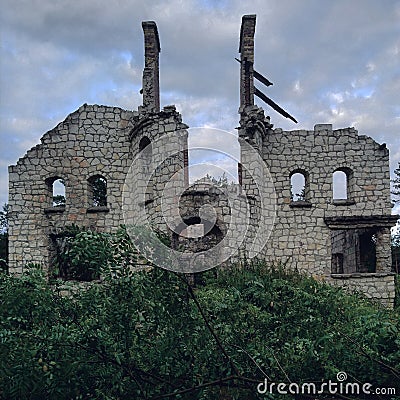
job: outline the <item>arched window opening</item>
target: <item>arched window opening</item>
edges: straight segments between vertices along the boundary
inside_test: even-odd
[[[152,201],[153,199],[153,181],[151,176],[153,172],[151,167],[152,159],[152,144],[150,140],[146,135],[139,141],[139,158],[141,165],[143,177],[142,177],[145,181],[146,187],[145,198],[145,202]]]
[[[224,235],[218,225],[206,220],[202,220],[198,217],[193,217],[185,219],[184,223],[176,229],[172,236],[172,247],[181,251],[201,252],[209,249],[215,246],[223,239]]]
[[[104,177],[100,175],[92,176],[88,181],[89,185],[88,184],[88,189],[89,207],[107,207],[107,182]]]
[[[145,150],[146,148],[151,151],[151,143],[150,139],[146,136],[143,136],[139,143],[139,150],[140,152]]]
[[[348,177],[345,171],[341,170],[338,170],[333,173],[333,200],[347,200],[348,198]]]
[[[302,201],[306,201],[306,177],[304,173],[300,172],[296,172],[291,175],[290,179],[291,195],[291,201],[293,202]]]
[[[140,140],[139,144],[140,160],[142,161],[142,165],[145,172],[149,172],[149,170],[152,158],[152,145],[150,139],[146,136],[145,136]]]
[[[46,180],[46,182],[50,199],[48,204],[53,207],[65,207],[66,203],[66,196],[65,183],[62,178],[54,177],[55,178],[50,178]]]

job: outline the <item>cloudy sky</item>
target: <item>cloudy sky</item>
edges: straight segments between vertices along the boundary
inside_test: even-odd
[[[269,96],[286,109],[300,122],[296,125],[265,106],[274,126],[286,129],[312,129],[315,123],[332,123],[334,129],[352,126],[379,142],[386,142],[391,152],[391,170],[395,168],[400,159],[400,0],[263,0],[257,1],[191,0],[147,1],[125,0],[0,0],[1,9],[0,22],[1,47],[0,62],[0,205],[7,201],[7,165],[13,164],[49,130],[84,103],[112,105],[135,110],[142,101],[139,94],[143,64],[143,39],[141,20],[156,20],[159,29],[161,44],[161,105],[176,104],[186,123],[193,127],[204,126],[233,131],[238,124],[239,65],[233,58],[237,56],[241,17],[245,14],[257,14],[255,54],[255,68],[275,83],[265,91]]]

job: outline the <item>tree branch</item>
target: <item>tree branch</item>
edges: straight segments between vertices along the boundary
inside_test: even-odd
[[[227,352],[222,343],[220,339],[217,335],[209,322],[207,317],[204,312],[194,292],[192,287],[188,281],[179,274],[173,271],[171,272],[176,275],[180,280],[184,282],[188,289],[188,291],[196,306],[201,315],[202,318],[207,328],[213,337],[222,353],[228,361],[235,374],[236,377],[242,377],[242,375],[232,359]],[[257,393],[255,397],[258,397]],[[248,383],[247,384],[248,387]]]
[[[156,400],[179,395],[185,394],[202,389],[203,388],[211,386],[221,386],[225,383],[231,381],[237,380],[242,381],[246,384],[250,382],[254,383],[258,383],[260,382],[242,376],[232,375],[227,377],[211,381],[201,384],[188,388],[177,391],[156,396],[151,398],[150,400]]]

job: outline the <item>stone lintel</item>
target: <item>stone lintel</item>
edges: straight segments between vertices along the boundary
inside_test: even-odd
[[[373,215],[369,216],[357,216],[325,217],[324,220],[327,226],[332,229],[353,229],[357,228],[380,227],[391,227],[395,225],[397,220],[400,217],[396,215]]]
[[[86,212],[89,213],[102,213],[106,212],[106,213],[110,211],[108,207],[106,206],[95,206],[87,208]]]
[[[181,197],[196,196],[206,196],[210,195],[209,189],[201,190],[191,189],[187,189],[182,193]]]
[[[382,273],[372,272],[366,273],[354,272],[356,273],[338,274],[330,274],[331,278],[336,279],[353,279],[374,278],[382,278],[390,276],[394,276],[397,274],[390,272]]]
[[[45,209],[44,208],[44,213],[47,214],[56,214],[63,213],[65,210],[65,206],[56,206],[52,207],[49,207]]]
[[[357,203],[353,200],[345,199],[334,199],[332,202],[333,205],[336,206],[345,206],[354,205]]]
[[[312,208],[312,203],[311,203],[308,201],[299,200],[297,201],[293,201],[288,205],[292,208]]]

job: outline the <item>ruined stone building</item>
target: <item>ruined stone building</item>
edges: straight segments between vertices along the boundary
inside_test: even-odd
[[[391,272],[390,227],[395,224],[396,216],[391,216],[389,164],[389,152],[386,146],[358,133],[354,128],[332,129],[331,124],[316,124],[313,130],[284,131],[273,127],[263,109],[254,104],[254,95],[262,96],[254,85],[254,79],[265,81],[254,69],[254,39],[256,19],[254,15],[243,16],[240,37],[240,97],[238,138],[241,148],[241,159],[238,165],[239,187],[230,187],[230,193],[204,182],[189,185],[188,175],[187,126],[174,106],[160,107],[159,84],[159,64],[160,42],[155,22],[143,22],[145,57],[143,76],[143,103],[136,112],[108,106],[84,104],[41,138],[41,143],[31,149],[14,165],[9,167],[9,262],[10,272],[20,272],[28,262],[40,263],[51,268],[55,239],[65,227],[74,224],[109,233],[125,222],[123,204],[132,210],[142,210],[153,224],[170,235],[174,246],[182,245],[200,253],[223,243],[218,252],[230,247],[232,258],[245,254],[261,257],[272,263],[283,263],[288,268],[296,268],[318,278],[360,290],[390,306],[394,299],[394,276]],[[123,192],[132,164],[139,167],[129,184],[139,185],[145,177],[144,198],[123,199]],[[161,199],[167,185],[173,189],[169,207],[176,209],[167,224]],[[333,197],[334,177],[340,173],[345,181],[345,194],[340,200]],[[65,186],[65,201],[56,202],[53,189],[60,179]],[[294,178],[302,180],[303,189],[300,193],[292,193],[291,182]],[[246,216],[246,231],[241,232],[242,222],[230,223],[243,211]],[[209,212],[203,207],[208,204],[213,209]],[[229,258],[222,255],[220,261]]]

